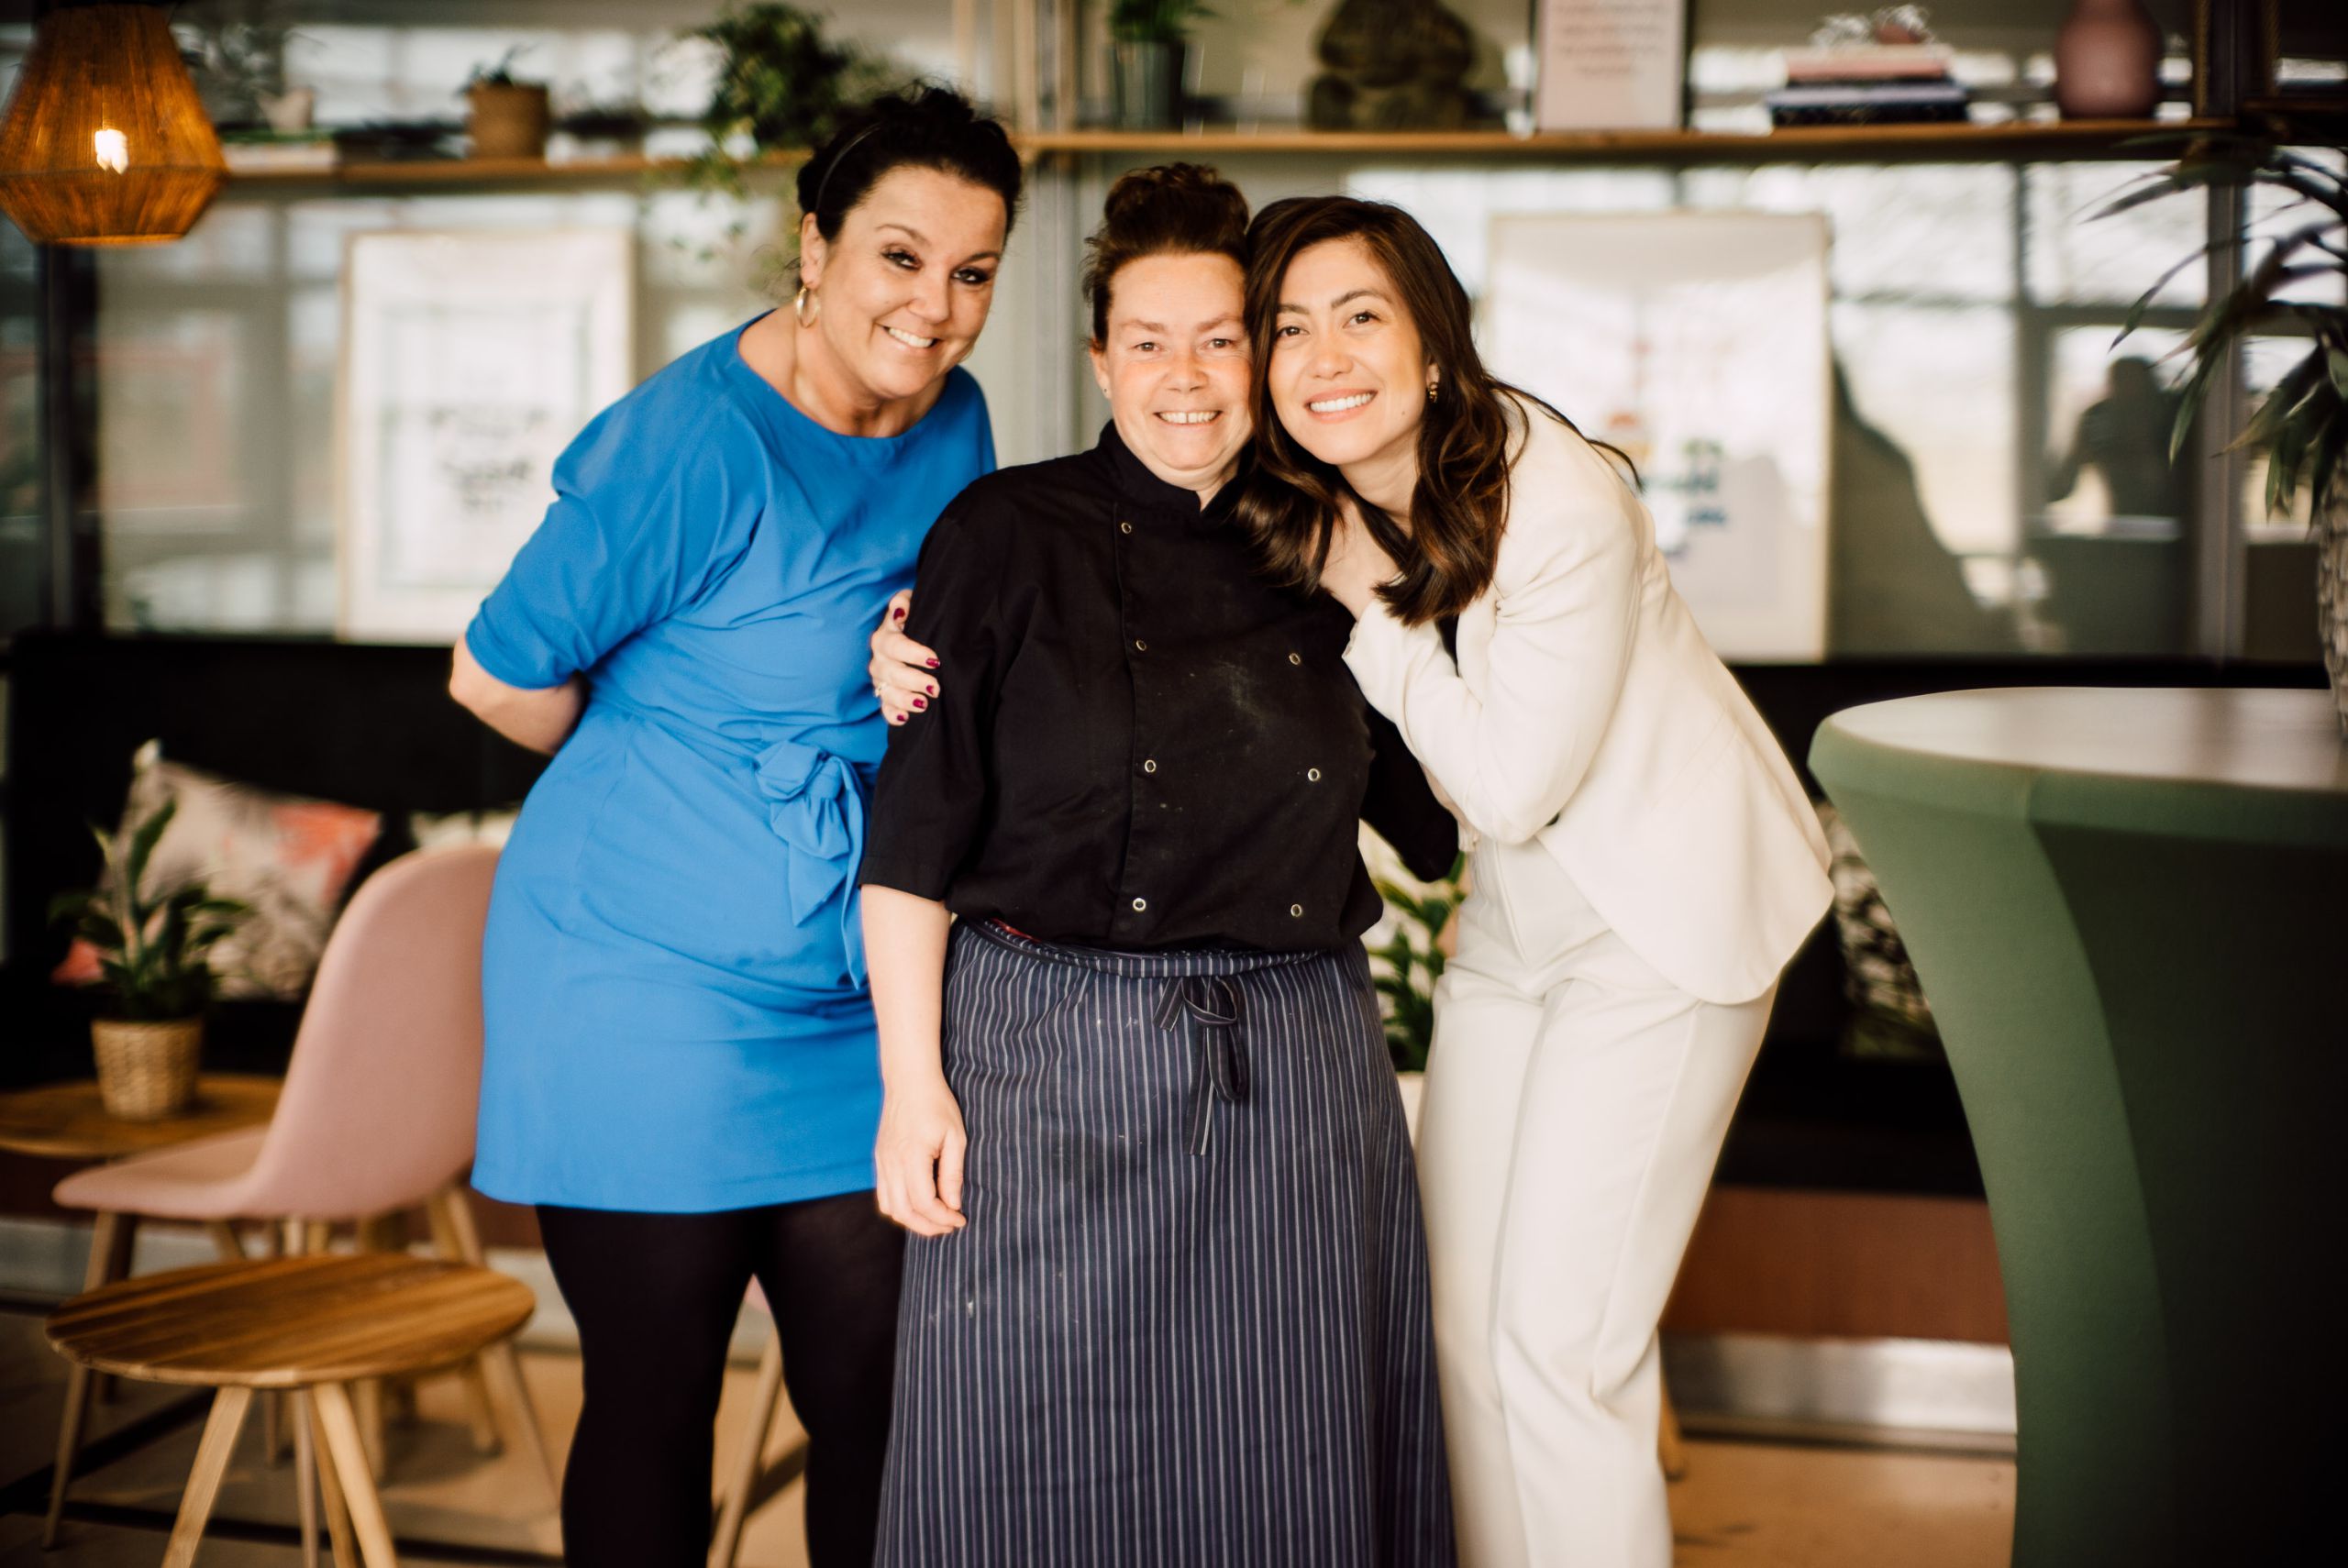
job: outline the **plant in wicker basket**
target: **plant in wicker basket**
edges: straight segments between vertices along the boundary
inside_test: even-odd
[[[2334,289],[2348,289],[2348,174],[2266,138],[2244,136],[2198,137],[2176,162],[2145,178],[2100,210],[2103,216],[2181,193],[2235,185],[2265,188],[2285,198],[2274,216],[2282,226],[2229,294],[2210,304],[2179,352],[2191,360],[2170,446],[2174,457],[2213,385],[2231,361],[2229,350],[2249,335],[2295,319],[2309,335],[2309,350],[2269,391],[2231,449],[2261,453],[2268,462],[2265,502],[2269,513],[2287,510],[2305,485],[2317,542],[2319,635],[2343,733],[2348,734],[2348,305],[2307,300],[2303,286],[2329,282]],[[2131,309],[2120,337],[2133,331],[2161,287],[2208,252],[2207,246],[2177,262]]]
[[[194,1095],[202,1020],[215,990],[209,951],[249,912],[240,901],[214,897],[200,879],[156,890],[146,888],[148,863],[176,811],[168,801],[125,836],[93,827],[105,858],[105,873],[96,889],[62,894],[51,902],[51,919],[69,925],[98,955],[100,1006],[92,1028],[102,1093],[110,1113],[131,1120],[154,1120],[184,1110]]]

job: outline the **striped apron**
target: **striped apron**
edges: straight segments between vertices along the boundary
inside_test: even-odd
[[[946,980],[942,1056],[968,1130],[963,1231],[908,1242],[891,1442],[877,1561],[886,1568],[1445,1568],[1456,1561],[1430,1322],[1428,1273],[1412,1159],[1364,954],[1214,951],[1136,954],[1051,946],[965,920],[953,932]]]

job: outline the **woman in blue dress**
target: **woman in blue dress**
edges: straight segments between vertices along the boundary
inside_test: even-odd
[[[1002,128],[952,93],[931,89],[877,101],[853,116],[798,173],[802,285],[793,302],[681,357],[591,423],[556,465],[556,502],[456,648],[452,694],[504,734],[555,757],[528,798],[499,869],[484,952],[485,1056],[474,1184],[488,1196],[537,1206],[548,1260],[581,1332],[585,1399],[562,1490],[567,1560],[576,1566],[699,1564],[707,1549],[713,1430],[729,1331],[753,1275],[773,1304],[792,1404],[810,1434],[806,1527],[816,1568],[869,1563],[886,1436],[903,1237],[870,1196],[881,1084],[854,893],[868,792],[887,734],[864,671],[864,631],[905,584],[928,526],[956,492],[994,465],[987,408],[960,361],[982,329],[1020,186],[1020,165]]]

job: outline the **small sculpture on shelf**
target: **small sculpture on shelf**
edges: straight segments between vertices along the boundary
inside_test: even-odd
[[[1316,51],[1327,70],[1310,83],[1306,117],[1312,128],[1325,130],[1458,129],[1486,121],[1465,82],[1474,61],[1474,41],[1467,23],[1435,0],[1343,0],[1323,28]]]

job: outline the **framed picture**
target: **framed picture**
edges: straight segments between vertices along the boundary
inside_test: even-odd
[[[1611,443],[1635,465],[1674,581],[1714,647],[1728,658],[1809,660],[1824,655],[1827,563],[1826,512],[1832,389],[1828,329],[1828,225],[1822,215],[1688,211],[1645,214],[1502,215],[1491,220],[1484,337],[1496,373],[1545,399],[1594,439]]]
[[[1536,6],[1534,117],[1537,129],[1545,131],[1677,129],[1684,122],[1688,0],[1539,0]]]
[[[342,281],[344,310],[338,404],[338,633],[348,640],[452,642],[541,519],[551,500],[554,460],[593,416],[632,387],[634,235],[623,228],[526,232],[374,232],[350,237]]]

